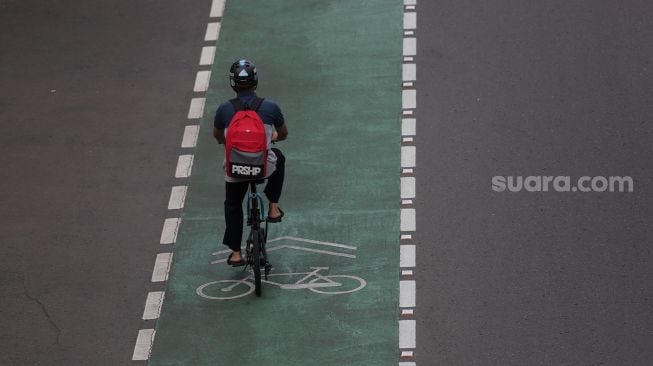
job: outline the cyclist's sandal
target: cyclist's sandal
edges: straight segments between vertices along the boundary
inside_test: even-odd
[[[232,252],[227,259],[227,264],[232,266],[233,267],[237,267],[245,265],[246,263],[245,259],[241,257],[241,260],[239,261],[232,261],[231,259],[233,255],[233,252]]]
[[[279,208],[280,214],[278,217],[272,218],[269,216],[268,216],[266,221],[269,223],[276,223],[281,222],[284,215],[284,211]]]

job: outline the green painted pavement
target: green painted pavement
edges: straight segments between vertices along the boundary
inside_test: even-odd
[[[228,2],[223,22],[193,169],[165,297],[149,365],[171,365],[397,365],[398,352],[399,210],[401,43],[402,3],[397,0],[276,0],[241,0]],[[246,56],[258,64],[260,79],[259,94],[280,103],[290,130],[289,139],[277,145],[287,156],[287,178],[281,204],[287,214],[281,224],[271,225],[269,239],[288,236],[347,245],[338,247],[283,239],[269,243],[269,248],[287,245],[356,256],[352,258],[289,248],[269,252],[274,274],[308,272],[311,267],[329,267],[322,275],[348,275],[365,279],[366,287],[348,294],[321,294],[305,289],[286,289],[266,283],[262,299],[251,294],[234,300],[210,300],[196,295],[196,288],[212,281],[245,278],[246,272],[210,262],[226,257],[211,254],[226,248],[220,244],[224,227],[223,218],[224,183],[221,168],[223,149],[211,137],[213,115],[219,102],[232,97],[226,73],[232,60]],[[229,296],[247,287],[241,284],[231,292],[221,292],[216,285],[205,288],[208,296]],[[359,282],[335,276],[344,286],[322,290],[351,289]],[[291,283],[300,279],[296,275],[271,278],[278,282]]]

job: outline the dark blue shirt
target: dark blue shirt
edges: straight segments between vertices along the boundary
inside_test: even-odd
[[[272,126],[276,128],[281,127],[284,123],[284,118],[280,108],[276,103],[265,98],[257,111],[264,124]],[[236,111],[232,103],[228,101],[221,104],[217,109],[214,120],[214,127],[222,130],[227,128]],[[250,105],[256,96],[255,91],[239,92],[237,97],[240,98],[243,103]]]

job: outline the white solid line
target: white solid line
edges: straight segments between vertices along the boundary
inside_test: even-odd
[[[181,219],[179,218],[169,218],[165,219],[160,241],[160,244],[172,244],[176,242],[179,227]]]
[[[400,230],[404,232],[416,231],[416,212],[414,208],[401,208],[400,211]]]
[[[202,48],[202,50],[200,60],[200,65],[212,65],[214,61],[215,54],[216,48],[215,46],[206,46]]]
[[[171,191],[171,195],[169,200],[168,209],[172,210],[173,209],[180,209],[184,207],[184,203],[187,191],[187,186],[174,186]]]
[[[210,13],[210,17],[213,18],[218,17],[222,17],[224,12],[225,2],[225,0],[213,0]]]
[[[413,173],[413,169],[411,168],[406,168],[402,170],[402,173],[405,174],[411,174]]]
[[[192,98],[189,110],[188,117],[190,119],[194,119],[201,118],[203,115],[206,98]]]
[[[414,57],[410,56],[405,56],[404,59],[405,62],[412,62],[414,61]]]
[[[289,236],[283,236],[281,237],[275,238],[267,241],[267,243],[283,240],[290,240],[310,243],[323,245],[336,247],[348,249],[355,250],[358,248],[356,247],[343,244],[328,242],[320,241]]]
[[[209,83],[211,74],[211,71],[198,71],[198,72],[196,76],[194,87],[194,92],[204,92],[208,90]]]
[[[401,149],[401,167],[406,168],[412,168],[416,166],[416,147],[414,146],[402,146]]]
[[[410,240],[412,239],[412,235],[410,234],[402,234],[401,236],[401,240]]]
[[[413,12],[407,12],[405,13],[404,14],[404,29],[416,29],[417,25],[417,16],[416,18],[417,13]]]
[[[416,363],[414,362],[399,362],[398,366],[416,366]]]
[[[399,349],[412,349],[416,348],[416,320],[399,320]],[[410,357],[409,355],[404,357]],[[403,357],[403,351],[402,354]],[[412,351],[411,354],[412,357]]]
[[[139,361],[148,360],[151,350],[155,335],[155,329],[141,329],[139,331],[134,350],[132,360]]]
[[[190,125],[185,127],[184,133],[181,146],[183,148],[192,148],[196,147],[199,131],[200,125]]]
[[[403,55],[406,56],[415,56],[416,54],[417,47],[416,42],[416,38],[414,37],[407,37],[403,39]]]
[[[400,283],[400,308],[414,308],[416,304],[416,282],[413,280],[401,280]]]
[[[164,297],[164,291],[156,291],[154,292],[149,292],[146,301],[146,303],[142,318],[144,320],[151,320],[159,318],[162,305]]]
[[[400,245],[400,267],[405,268],[412,268],[416,266],[416,245]]]
[[[415,35],[415,31],[413,30],[407,30],[405,31],[404,32],[404,36],[413,36]]]
[[[417,4],[417,0],[404,0],[404,5],[415,5]]]
[[[402,177],[400,178],[401,186],[401,197],[402,199],[406,199],[415,198],[415,184],[416,182],[415,177]]]
[[[416,119],[414,118],[406,118],[402,119],[402,135],[405,136],[412,136],[416,135]]]
[[[153,282],[162,282],[167,280],[170,267],[172,259],[173,253],[159,253],[156,258],[151,280]]]
[[[402,276],[412,276],[413,274],[413,270],[402,270],[401,272]]]
[[[190,176],[192,172],[192,168],[194,156],[189,154],[187,155],[181,155],[179,156],[175,174],[175,178],[186,178]]]
[[[205,41],[216,41],[219,37],[220,30],[221,26],[221,23],[217,22],[212,22],[214,23],[208,23],[206,32],[205,37]]]
[[[404,81],[415,81],[416,79],[416,64],[414,63],[406,63],[402,65],[402,77]]]
[[[412,109],[416,108],[416,92],[418,92],[414,89],[410,89],[406,90],[402,90],[402,108],[405,109]]]

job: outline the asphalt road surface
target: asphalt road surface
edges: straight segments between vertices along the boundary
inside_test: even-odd
[[[147,292],[157,288],[149,283],[168,201],[211,1],[62,1],[0,0],[0,162],[3,177],[0,183],[0,244],[0,365],[133,365],[131,358]]]
[[[417,203],[417,364],[425,365],[650,365],[653,357],[653,256],[652,252],[653,94],[653,27],[651,2],[561,1],[498,1],[492,2],[456,1],[421,1],[418,6]],[[630,176],[635,180],[633,193],[493,192],[492,176],[541,176]]]

